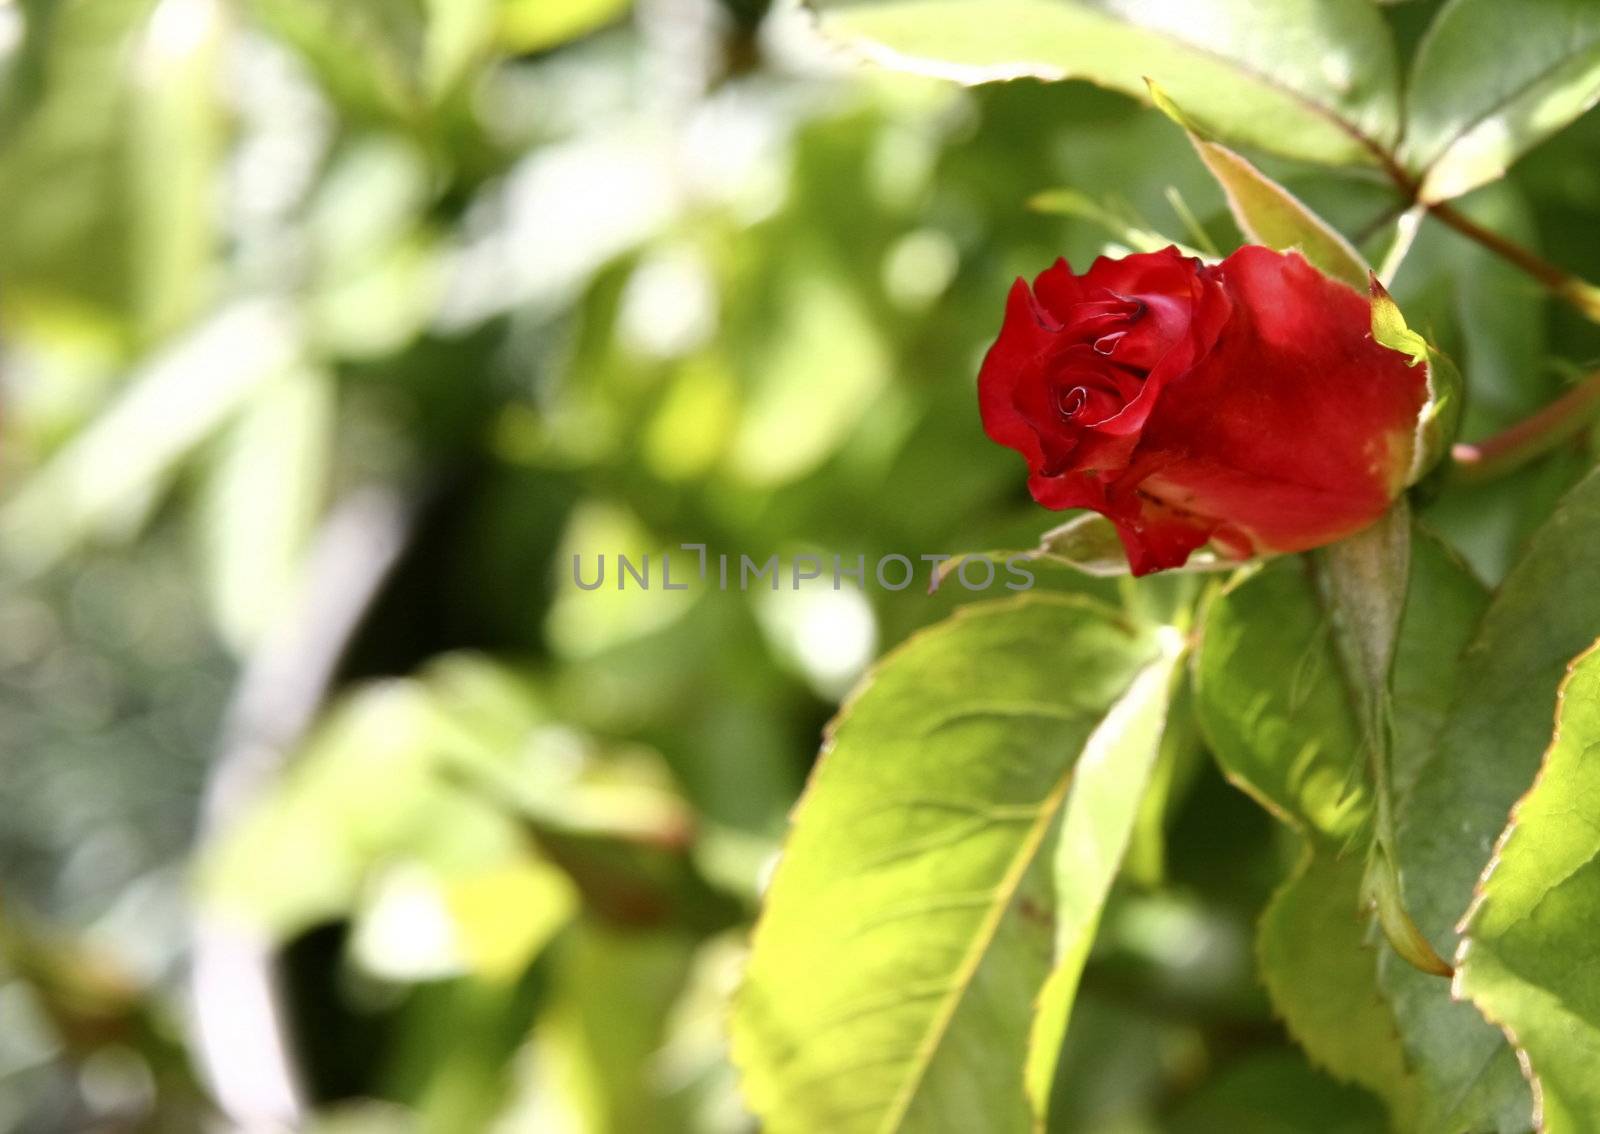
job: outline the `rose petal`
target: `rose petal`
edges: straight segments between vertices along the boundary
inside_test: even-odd
[[[1142,488],[1172,505],[1226,521],[1261,550],[1292,551],[1325,544],[1365,526],[1380,516],[1400,489],[1409,466],[1415,421],[1426,399],[1426,372],[1370,340],[1367,304],[1355,291],[1318,273],[1298,255],[1247,246],[1210,270],[1231,297],[1236,314],[1212,351],[1167,386],[1158,414],[1151,416],[1140,438],[1139,453],[1160,463],[1161,472]]]

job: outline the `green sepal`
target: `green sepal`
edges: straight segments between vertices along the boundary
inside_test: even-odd
[[[1240,154],[1212,139],[1208,131],[1185,113],[1159,85],[1147,78],[1146,82],[1153,104],[1185,131],[1196,153],[1221,188],[1236,223],[1249,241],[1280,251],[1295,250],[1322,273],[1360,290],[1370,271],[1364,259],[1342,234],[1284,187]]]
[[[1369,274],[1369,284],[1372,337],[1378,344],[1406,355],[1410,366],[1426,365],[1428,398],[1419,414],[1415,432],[1412,462],[1405,481],[1406,488],[1415,485],[1446,457],[1459,430],[1464,400],[1464,387],[1461,375],[1454,363],[1423,336],[1408,326],[1399,307],[1375,274]]]

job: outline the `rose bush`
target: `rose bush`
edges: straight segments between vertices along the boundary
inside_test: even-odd
[[[914,337],[916,375],[992,344],[978,372],[985,432],[1024,456],[1035,501],[1081,512],[1045,530],[1015,486],[1015,457],[989,447],[986,548],[1036,542],[1036,593],[971,603],[904,640],[862,678],[829,728],[767,887],[733,1011],[730,1047],[745,1101],[770,1134],[1293,1129],[1580,1134],[1600,1128],[1600,982],[1586,960],[1600,915],[1600,827],[1593,820],[1600,724],[1600,468],[1599,284],[1582,267],[1599,261],[1600,186],[1583,195],[1570,173],[1594,165],[1595,130],[1549,137],[1600,101],[1600,5],[1554,0],[1457,0],[1436,4],[1058,1],[997,7],[977,0],[808,0],[824,32],[888,67],[993,87],[994,106],[1056,88],[1060,106],[1015,105],[975,129],[1003,152],[967,151],[912,211],[958,249],[960,282],[935,303],[938,338]],[[908,484],[933,511],[956,512],[960,498],[935,482],[975,431],[969,386],[949,373],[935,383],[952,408],[875,482],[842,468],[867,499]],[[1144,99],[1178,130],[1123,105],[1115,119],[1096,118],[1101,99],[1071,78]],[[1133,1051],[1150,1057],[1149,1094],[1107,1092]],[[1073,258],[1013,286],[997,342],[992,321],[1016,263],[1045,265],[1067,249]],[[1240,1045],[1240,1007],[1264,998],[1271,1023]],[[1178,1002],[1226,1006],[1220,1032],[1189,1022]],[[836,244],[857,261],[868,248],[853,217]],[[1305,1051],[1304,1069],[1269,1050],[1279,1030]],[[997,200],[1006,219],[972,228],[972,204]],[[1257,164],[1261,153],[1292,160],[1292,187]],[[1215,576],[1128,579],[1188,563]],[[1172,243],[1176,220],[1204,260]]]
[[[1369,302],[1351,288],[1320,273],[1297,254],[1248,245],[1212,266],[1172,249],[1097,260],[1080,276],[1063,261],[1012,288],[999,337],[985,358],[979,378],[981,413],[989,437],[1020,452],[1028,462],[1030,492],[1046,508],[1093,508],[1115,523],[1135,575],[1177,566],[1206,542],[1230,558],[1307,549],[1333,542],[1376,521],[1402,489],[1412,465],[1417,422],[1428,397],[1426,367],[1372,340]]]

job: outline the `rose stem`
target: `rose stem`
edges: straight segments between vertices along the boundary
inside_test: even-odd
[[[1600,288],[1554,264],[1472,220],[1446,203],[1437,203],[1429,206],[1429,213],[1445,224],[1503,258],[1520,269],[1581,312],[1592,321],[1600,322]]]
[[[1452,450],[1455,467],[1452,475],[1456,481],[1474,483],[1490,480],[1515,470],[1577,436],[1591,424],[1600,408],[1600,370],[1588,376],[1577,386],[1526,419],[1477,443],[1457,443]]]

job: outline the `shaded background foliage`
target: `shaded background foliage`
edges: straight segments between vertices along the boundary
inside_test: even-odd
[[[962,590],[578,591],[570,559],[705,543],[713,554],[921,555],[1030,545],[1047,520],[1026,498],[1014,457],[982,438],[971,382],[1011,281],[1064,255],[1081,265],[1132,226],[1231,248],[1240,236],[1180,130],[1126,98],[1077,83],[1016,82],[970,90],[861,69],[793,12],[749,0],[353,0],[24,0],[0,6],[0,394],[0,817],[0,1126],[22,1130],[196,1128],[216,1114],[356,1130],[738,1131],[752,1129],[728,1062],[723,1021],[763,881],[827,717],[870,658],[973,597]],[[1252,925],[1299,851],[1193,747],[1164,766],[1091,954],[1063,1065],[1063,1130],[1380,1130],[1378,1101],[1315,1070],[1290,1042],[1253,975]],[[1481,249],[1428,221],[1393,290],[1471,377],[1466,435],[1489,433],[1548,401],[1600,357],[1598,331]],[[1463,202],[1468,214],[1575,267],[1600,261],[1600,124],[1590,117]],[[1491,585],[1588,461],[1583,437],[1511,478],[1442,500],[1426,516]],[[1274,161],[1266,166],[1349,234],[1374,233],[1392,204],[1372,179]],[[1416,0],[1384,10],[1407,52],[1439,4]],[[1040,574],[1042,586],[1115,595],[1115,585]]]

